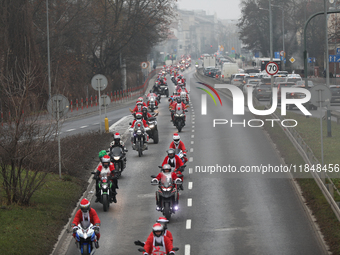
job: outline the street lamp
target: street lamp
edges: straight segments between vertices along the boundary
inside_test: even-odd
[[[282,37],[283,49],[282,49],[285,54],[285,48],[284,27],[284,8],[280,6],[275,5],[271,5],[269,6],[276,7],[277,7],[281,9],[282,11]],[[265,10],[270,12],[270,22],[272,25],[271,20],[271,7],[270,9],[258,8],[261,10]],[[282,70],[285,70],[284,55],[283,57],[283,61]],[[273,55],[272,48],[271,50],[271,56]],[[272,36],[271,38],[271,48],[272,46]],[[272,30],[272,28],[269,29],[271,29],[270,33]],[[272,62],[272,59],[271,60]]]
[[[270,62],[274,61],[273,60],[273,46],[272,29],[272,13],[271,4],[271,0],[269,0],[269,15],[270,31]],[[271,89],[273,92],[273,87],[274,79],[273,75],[271,75]],[[268,9],[258,8],[262,10],[266,10]]]

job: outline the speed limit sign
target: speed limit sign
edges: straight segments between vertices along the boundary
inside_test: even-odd
[[[277,63],[273,62],[268,62],[268,63],[265,68],[265,72],[266,71],[268,75],[274,75],[279,71],[279,67]]]

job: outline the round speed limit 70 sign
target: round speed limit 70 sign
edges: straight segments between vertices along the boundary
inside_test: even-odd
[[[265,72],[266,71],[268,75],[274,75],[279,71],[279,67],[277,63],[273,62],[268,62],[268,63],[265,68]]]

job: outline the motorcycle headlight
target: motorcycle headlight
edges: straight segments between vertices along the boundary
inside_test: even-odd
[[[153,125],[148,126],[152,129],[153,127],[154,129],[154,125]]]
[[[180,117],[183,117],[184,115],[185,114],[180,114]]]
[[[102,185],[103,190],[104,189],[107,189],[109,187],[107,186],[109,185],[106,184]]]
[[[141,130],[138,130],[137,133],[137,135],[141,135],[142,131],[141,133]]]
[[[162,188],[163,191],[171,191],[171,188]]]
[[[114,156],[114,160],[116,160],[116,161],[120,159],[120,156]]]

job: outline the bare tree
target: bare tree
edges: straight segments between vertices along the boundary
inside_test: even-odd
[[[43,90],[37,81],[39,80],[38,69],[30,57],[29,51],[28,58],[20,63],[19,61],[14,61],[14,66],[12,65],[10,70],[6,65],[5,72],[0,75],[0,89],[2,92],[2,101],[6,109],[11,113],[10,117],[5,125],[0,127],[0,167],[7,204],[16,203],[28,205],[32,196],[36,190],[44,184],[45,179],[47,172],[56,161],[53,153],[49,153],[48,148],[51,148],[52,133],[55,132],[55,126],[40,114],[47,105],[39,103],[36,99],[39,94]]]

